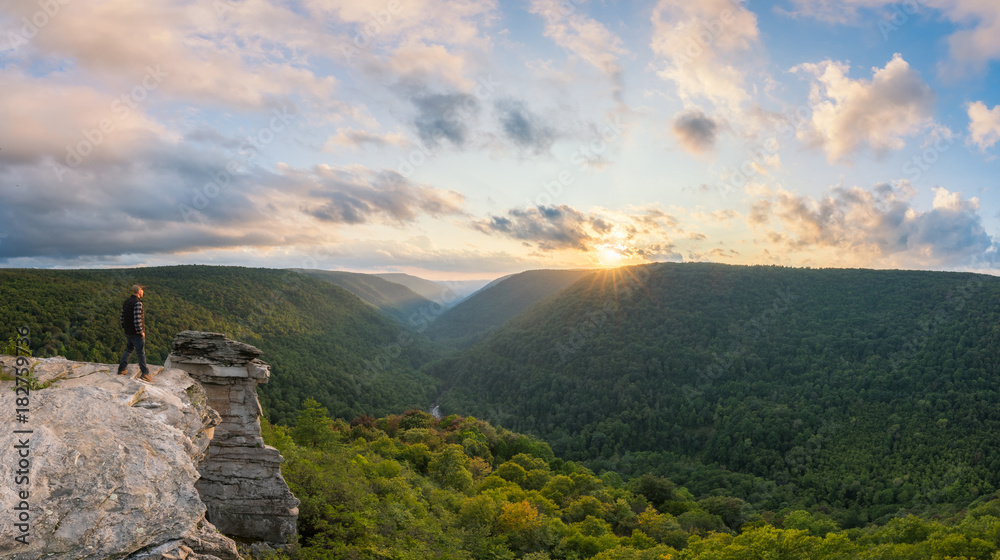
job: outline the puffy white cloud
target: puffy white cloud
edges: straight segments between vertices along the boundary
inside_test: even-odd
[[[737,110],[748,98],[745,88],[746,72],[738,63],[738,59],[758,42],[757,16],[740,3],[729,0],[704,0],[695,2],[687,0],[659,0],[653,11],[652,20],[654,28],[651,44],[653,51],[662,60],[663,66],[658,75],[676,83],[681,98],[686,104],[702,98]]]
[[[869,190],[837,186],[819,200],[782,190],[754,202],[747,219],[751,226],[764,233],[763,243],[777,252],[785,251],[786,261],[801,262],[802,256],[827,255],[827,263],[844,266],[911,267],[924,268],[967,267],[979,262],[996,247],[996,243],[983,227],[977,198],[963,199],[960,194],[936,187],[932,209],[921,211],[912,204],[916,192],[906,180],[893,185],[881,183]]]
[[[978,146],[981,151],[985,151],[1000,141],[1000,104],[990,109],[980,100],[967,106],[970,123],[968,128],[970,136],[969,141]]]
[[[830,162],[843,161],[864,146],[870,148],[878,155],[901,148],[906,144],[903,138],[933,125],[933,117],[936,94],[898,53],[882,69],[874,68],[872,80],[853,80],[848,77],[849,68],[846,63],[827,61],[815,64],[803,64],[792,70],[813,76],[810,97],[812,116],[807,127],[800,130],[800,138],[822,145]]]
[[[989,0],[928,0],[928,5],[939,8],[952,21],[962,26],[949,39],[951,54],[957,60],[979,66],[989,61],[1000,58],[1000,3]]]

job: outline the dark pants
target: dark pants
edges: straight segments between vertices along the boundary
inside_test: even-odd
[[[144,347],[144,337],[136,334],[126,334],[127,342],[127,346],[119,364],[118,371],[122,372],[126,370],[129,359],[134,349],[137,352],[138,362],[142,374],[149,374]]]

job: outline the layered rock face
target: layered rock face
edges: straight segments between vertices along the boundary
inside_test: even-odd
[[[264,444],[261,435],[259,419],[262,414],[256,392],[256,385],[269,382],[269,365],[257,359],[262,352],[255,347],[231,340],[219,333],[185,331],[177,334],[165,366],[184,370],[204,388],[209,406],[220,414],[221,420],[216,428],[205,458],[197,467],[201,477],[196,486],[208,509],[207,518],[225,534],[255,540],[277,543],[288,543],[294,541],[299,501],[293,496],[281,475],[279,466],[283,459],[277,450]]]
[[[14,421],[15,397],[12,381],[0,381],[0,411],[9,418],[0,434],[0,489],[0,510],[5,518],[0,525],[0,558],[19,560],[51,559],[128,560],[169,557],[193,560],[239,560],[235,543],[221,534],[205,519],[206,509],[195,485],[199,477],[195,465],[205,457],[213,428],[220,416],[208,406],[205,391],[182,370],[150,368],[155,380],[150,386],[134,380],[135,366],[130,376],[116,376],[113,365],[72,362],[61,358],[31,359],[30,364],[40,383],[55,381],[57,385],[31,392],[24,423]],[[14,485],[16,471],[22,468],[13,456],[14,445],[24,445],[29,463],[26,484]],[[14,524],[14,507],[27,511],[26,534]],[[15,359],[0,356],[3,373],[10,377]],[[24,502],[13,491],[29,492]],[[17,428],[31,433],[13,433]],[[27,544],[14,540],[20,535]]]
[[[261,351],[214,333],[185,332],[178,336],[166,368],[151,366],[152,384],[135,381],[139,368],[130,365],[130,375],[115,376],[116,365],[73,362],[62,358],[28,359],[37,383],[54,385],[31,391],[24,423],[15,419],[17,404],[13,381],[0,380],[0,428],[0,528],[0,558],[16,560],[59,559],[115,560],[150,560],[170,557],[191,560],[241,560],[234,542],[221,533],[280,544],[294,539],[298,500],[293,497],[279,472],[280,455],[261,441],[256,384],[268,381],[269,367],[257,359]],[[28,482],[15,485],[19,463],[16,446],[27,448]],[[15,358],[0,355],[0,368],[7,379],[12,377]],[[17,527],[19,511],[27,511],[27,533]],[[16,492],[22,490],[30,494],[23,501]]]

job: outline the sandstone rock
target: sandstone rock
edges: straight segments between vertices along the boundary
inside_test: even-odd
[[[39,380],[56,381],[55,386],[31,392],[27,423],[15,426],[33,431],[29,434],[13,434],[11,429],[0,432],[0,447],[10,450],[23,437],[29,438],[30,481],[28,503],[30,518],[27,546],[13,540],[20,532],[10,523],[0,524],[0,557],[21,560],[73,558],[101,560],[149,557],[153,549],[163,549],[157,555],[188,546],[202,559],[238,560],[235,544],[210,528],[204,519],[206,508],[195,486],[199,476],[195,465],[206,453],[212,427],[219,420],[216,412],[209,408],[204,390],[182,370],[153,368],[154,384],[146,385],[112,372],[113,365],[79,363],[55,359],[30,359]],[[0,382],[0,410],[15,410],[13,382]],[[10,488],[17,465],[11,460],[0,461],[0,478]],[[0,495],[0,510],[10,513],[20,500],[7,491]]]
[[[71,362],[63,358],[28,359],[34,378],[47,388],[31,391],[28,422],[0,432],[0,447],[10,450],[25,436],[30,442],[30,491],[28,545],[14,541],[20,533],[11,521],[0,524],[0,558],[18,560],[54,559],[147,560],[170,557],[191,560],[241,560],[234,542],[222,533],[275,543],[294,542],[298,500],[292,495],[280,474],[281,455],[262,441],[259,422],[261,411],[255,385],[268,381],[269,367],[257,358],[261,351],[217,333],[184,332],[179,335],[164,368],[151,366],[153,384],[137,382],[138,366],[129,366],[128,375],[115,375],[116,365]],[[21,499],[8,491],[19,465],[14,460],[0,461],[0,479],[7,481],[0,496],[0,511],[13,512]],[[12,381],[0,381],[0,409],[13,413],[16,407]],[[15,357],[0,356],[0,370],[12,377]],[[30,434],[13,434],[16,428],[32,430]]]
[[[270,374],[268,365],[255,357],[261,352],[252,346],[230,340],[221,334],[186,331],[179,335],[165,364],[187,371],[204,389],[210,406],[218,412],[221,419],[214,432],[207,456],[197,467],[201,475],[197,487],[208,509],[207,518],[224,533],[253,540],[283,543],[294,542],[299,502],[291,493],[280,472],[280,464],[283,460],[277,449],[264,445],[261,435],[259,419],[262,414],[256,392],[257,384],[267,382]]]
[[[217,333],[193,331],[183,331],[175,337],[172,346],[172,354],[194,358],[202,358],[208,363],[213,363],[227,366],[234,365],[242,365],[259,357],[263,352],[253,346],[244,343],[231,340],[222,333]]]

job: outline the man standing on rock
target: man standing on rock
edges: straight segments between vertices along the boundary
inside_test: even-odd
[[[127,365],[133,349],[137,352],[138,361],[141,372],[139,380],[145,382],[152,382],[147,364],[144,345],[145,339],[144,311],[141,299],[143,295],[143,287],[135,284],[132,288],[132,295],[124,301],[120,316],[120,323],[124,331],[127,341],[126,349],[121,359],[118,369],[118,375],[125,375],[127,371]]]

